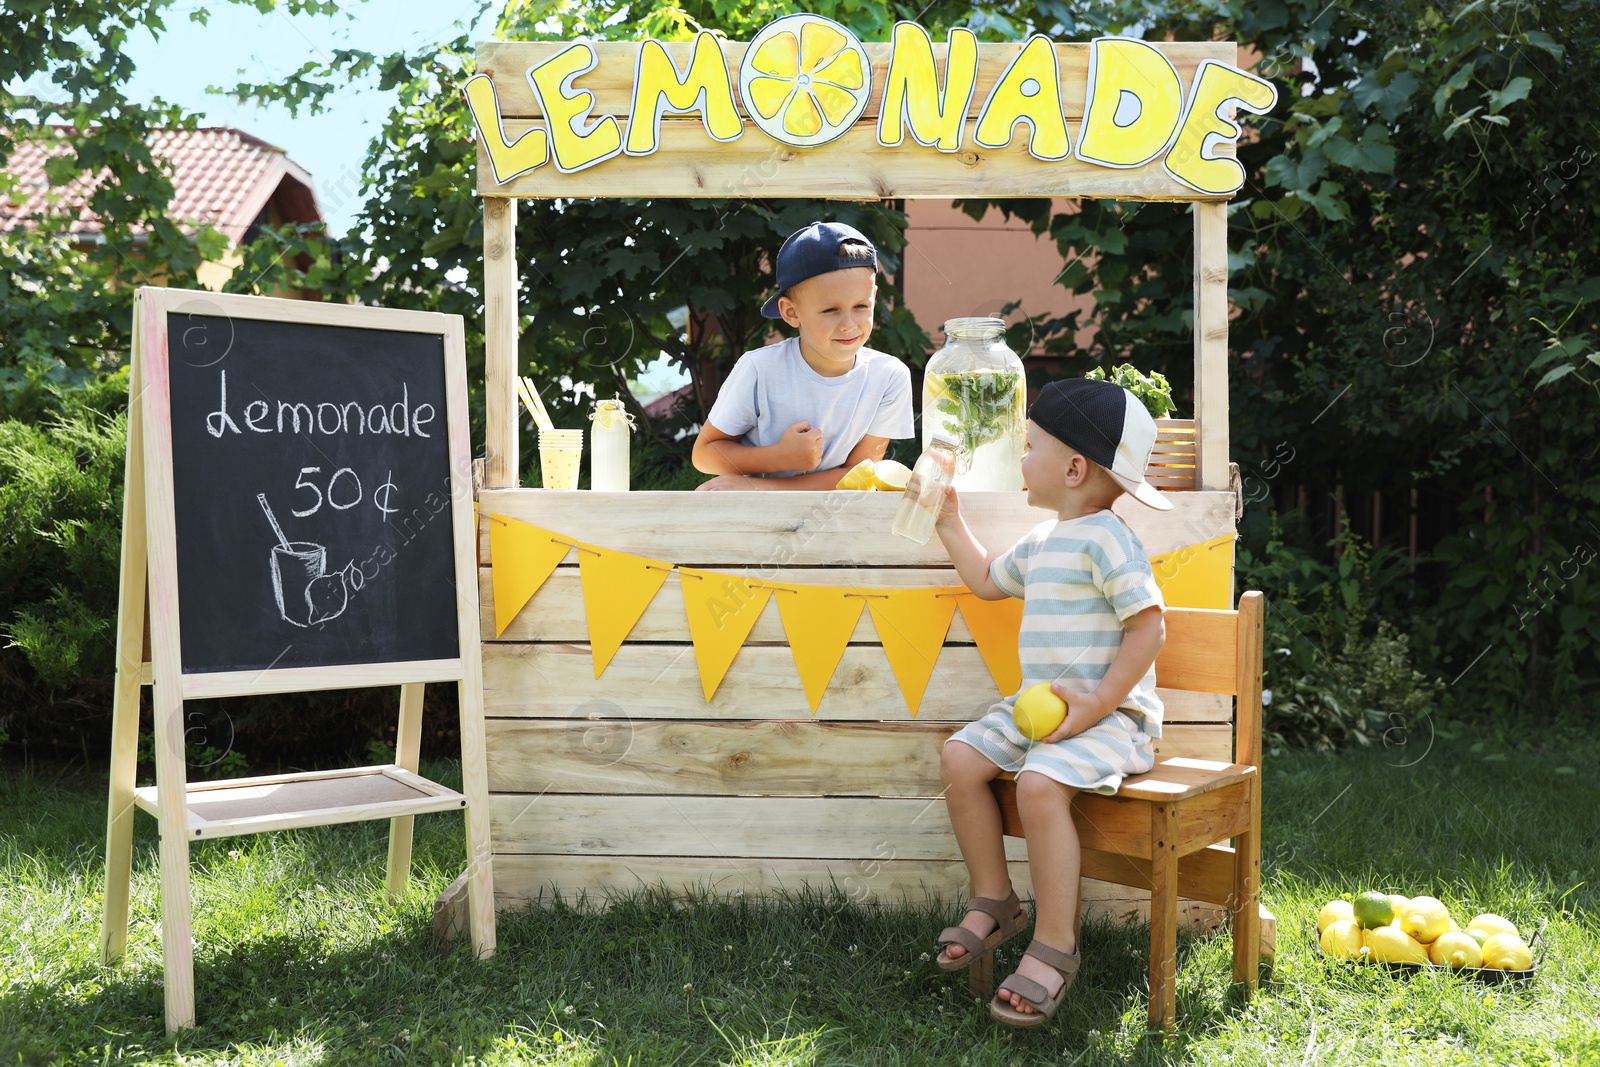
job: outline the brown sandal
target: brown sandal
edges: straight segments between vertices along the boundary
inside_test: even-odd
[[[954,972],[965,968],[1019,932],[1026,924],[1027,914],[1014,890],[1003,900],[980,897],[971,898],[967,905],[966,912],[978,911],[993,917],[997,924],[996,929],[981,939],[969,929],[959,925],[945,928],[940,934],[937,943],[940,950],[935,961],[942,971]],[[943,948],[948,945],[958,945],[966,950],[960,958],[947,958]]]
[[[1036,980],[1014,973],[1004,981],[990,1004],[991,1015],[1003,1024],[1018,1029],[1038,1027],[1048,1021],[1059,1007],[1066,992],[1072,985],[1077,975],[1080,959],[1076,949],[1069,954],[1034,939],[1023,954],[1032,956],[1055,969],[1064,978],[1060,988],[1052,997]],[[1022,1014],[1000,995],[1007,992],[1015,993],[1036,1011]]]

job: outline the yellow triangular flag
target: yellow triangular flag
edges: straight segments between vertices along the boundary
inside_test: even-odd
[[[693,642],[705,699],[709,702],[772,594],[771,587],[757,584],[742,576],[703,571],[678,567],[691,638]]]
[[[549,577],[571,548],[570,542],[557,541],[551,531],[489,514],[493,593],[495,604],[495,633],[499,636]]]
[[[778,607],[790,648],[812,712],[816,714],[828,684],[856,627],[866,601],[862,596],[847,596],[849,589],[824,586],[799,585],[778,588]]]
[[[871,589],[868,604],[884,650],[912,716],[916,715],[955,611],[958,588]]]
[[[585,544],[578,544],[580,576],[595,676],[599,678],[615,653],[661,587],[672,568],[672,564]]]
[[[1153,557],[1150,561],[1157,585],[1167,606],[1172,607],[1226,609],[1231,607],[1233,560],[1232,542],[1236,535],[1230,532],[1195,545],[1191,545]]]
[[[957,598],[962,615],[1002,697],[1008,697],[1018,692],[1022,679],[1019,651],[1019,638],[1024,602],[1021,598],[1008,597],[993,601],[980,599],[974,594],[968,593]]]

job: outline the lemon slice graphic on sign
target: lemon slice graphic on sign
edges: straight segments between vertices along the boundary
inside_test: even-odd
[[[798,147],[821,145],[838,137],[854,123],[866,107],[871,87],[871,63],[861,42],[845,27],[823,16],[797,13],[779,18],[762,29],[749,44],[740,67],[739,88],[752,122],[769,136],[782,143]]]

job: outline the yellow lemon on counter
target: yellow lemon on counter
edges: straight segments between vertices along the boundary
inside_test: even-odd
[[[874,488],[880,491],[904,491],[912,473],[907,466],[895,460],[886,459],[875,462],[872,469],[872,477]]]
[[[850,469],[836,484],[836,489],[849,490],[871,490],[875,488],[873,481],[873,467],[874,461],[867,459],[860,462]]]
[[[1515,933],[1497,933],[1492,935],[1482,945],[1482,963],[1485,967],[1502,970],[1528,970],[1532,965],[1531,948]]]
[[[1391,925],[1386,925],[1364,931],[1364,946],[1368,949],[1371,959],[1378,962],[1424,964],[1430,963],[1427,952],[1421,944],[1398,927]]]
[[[1441,901],[1430,896],[1419,896],[1411,899],[1400,913],[1402,929],[1422,944],[1429,944],[1449,930],[1449,916],[1446,908]]]
[[[1486,935],[1490,936],[1501,933],[1507,933],[1520,937],[1520,933],[1515,925],[1500,915],[1489,913],[1481,913],[1466,924],[1468,932],[1481,931]]]
[[[903,464],[894,460],[875,461],[867,459],[855,465],[836,484],[836,489],[871,491],[904,491],[912,472]]]
[[[1447,931],[1436,939],[1429,948],[1429,957],[1436,966],[1458,968],[1475,968],[1482,966],[1482,953],[1478,944],[1472,937],[1460,932]]]
[[[1042,740],[1061,725],[1067,713],[1067,703],[1052,692],[1049,683],[1038,683],[1021,692],[1014,701],[1013,712],[1014,723],[1019,732],[1033,741]]]
[[[1342,899],[1330,900],[1323,906],[1318,915],[1317,923],[1319,935],[1335,922],[1343,920],[1355,920],[1351,903]]]
[[[1338,959],[1351,960],[1361,960],[1364,942],[1361,928],[1352,919],[1340,919],[1329,924],[1320,937],[1320,946],[1323,953]]]

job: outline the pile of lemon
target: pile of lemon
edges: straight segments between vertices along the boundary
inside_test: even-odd
[[[872,491],[904,491],[912,472],[905,465],[893,460],[878,460],[865,459],[860,462],[844,475],[836,485],[836,489]]]
[[[1485,912],[1474,917],[1463,930],[1449,914],[1444,904],[1432,896],[1407,897],[1376,892],[1363,892],[1351,900],[1336,899],[1325,904],[1318,915],[1318,928],[1322,953],[1339,959],[1514,971],[1525,971],[1532,967],[1531,951],[1514,924],[1499,915]]]

